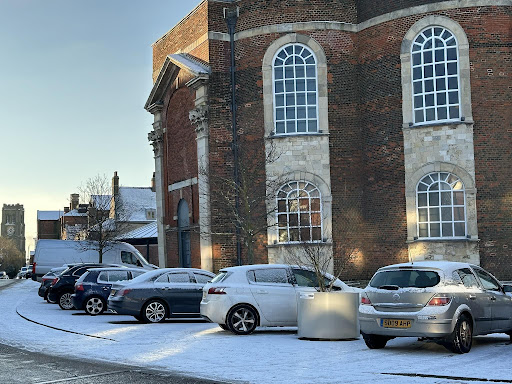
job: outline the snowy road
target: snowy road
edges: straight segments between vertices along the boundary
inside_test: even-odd
[[[47,304],[37,294],[38,283],[28,280],[0,289],[0,343],[46,353],[120,363],[183,373],[215,380],[257,383],[406,383],[410,384],[501,382],[512,383],[512,346],[507,335],[499,334],[476,338],[470,354],[455,355],[434,343],[419,342],[414,339],[392,339],[384,350],[368,350],[362,339],[353,341],[324,342],[299,340],[294,329],[260,329],[250,336],[237,336],[221,330],[217,325],[196,321],[172,321],[161,324],[140,324],[128,316],[106,315],[94,317],[87,316],[78,311],[63,311],[56,305]]]

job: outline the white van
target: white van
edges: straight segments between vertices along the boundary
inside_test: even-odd
[[[63,266],[64,264],[89,263],[98,263],[99,259],[98,246],[96,241],[89,241],[54,240],[43,239],[37,241],[33,262],[33,280],[40,278],[53,268]],[[140,267],[148,270],[157,269],[158,267],[147,262],[137,249],[130,244],[122,242],[115,242],[104,247],[102,262],[108,264],[115,264],[132,267]]]

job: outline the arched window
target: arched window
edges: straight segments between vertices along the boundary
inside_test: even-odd
[[[280,243],[295,242],[313,242],[322,240],[322,220],[321,197],[319,189],[314,185],[306,181],[294,181],[286,184],[280,188],[277,197],[277,212],[278,234]]]
[[[411,48],[413,111],[414,123],[418,125],[430,123],[461,120],[460,103],[459,54],[457,41],[453,33],[445,28],[438,26],[429,26],[421,31],[414,39]]]
[[[286,45],[277,52],[273,60],[273,79],[274,113],[275,134],[318,133],[318,102],[317,61],[312,51],[304,45],[295,43]]]
[[[464,185],[460,179],[453,174],[445,172],[434,172],[423,177],[418,184],[416,190],[416,195],[418,235],[420,239],[431,238],[465,238],[467,233],[466,228],[466,199]]]

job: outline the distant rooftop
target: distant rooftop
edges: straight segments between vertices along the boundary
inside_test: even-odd
[[[119,214],[119,221],[142,222],[150,222],[157,219],[147,219],[147,210],[156,210],[156,193],[152,191],[150,187],[120,187],[119,190],[120,203],[121,207]]]
[[[143,226],[123,234],[118,236],[116,239],[119,240],[140,239],[157,238],[157,225],[156,221]]]

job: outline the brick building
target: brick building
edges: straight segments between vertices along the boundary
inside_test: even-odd
[[[342,278],[368,278],[379,266],[415,259],[465,260],[482,265],[501,278],[511,279],[512,200],[511,165],[511,22],[512,4],[510,0],[482,0],[444,1],[410,0],[376,2],[367,0],[231,0],[205,0],[153,45],[153,87],[145,108],[154,115],[153,129],[149,136],[155,155],[160,266],[193,266],[214,270],[237,263],[282,261],[285,252],[306,242],[318,243],[334,256],[335,269],[343,268]],[[232,206],[226,203],[226,187],[236,174],[241,191],[236,209],[239,214],[250,196],[259,204],[251,208],[253,234],[247,247],[247,227],[235,229]],[[231,75],[231,49],[234,53],[234,84]]]

